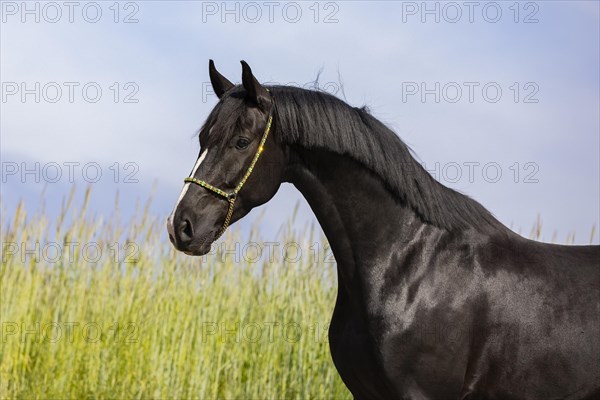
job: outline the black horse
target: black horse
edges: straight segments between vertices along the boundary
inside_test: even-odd
[[[326,93],[285,86],[264,87],[255,79],[249,66],[243,61],[242,85],[234,85],[216,70],[212,60],[209,64],[211,82],[219,100],[199,134],[201,153],[168,222],[169,237],[177,249],[192,255],[206,255],[212,243],[226,227],[273,197],[282,182],[292,182],[306,198],[327,236],[337,262],[339,289],[329,332],[331,355],[340,375],[356,399],[600,399],[600,246],[566,246],[540,243],[523,238],[505,227],[477,202],[435,181],[415,159],[406,146],[392,131],[362,108],[355,108]]]

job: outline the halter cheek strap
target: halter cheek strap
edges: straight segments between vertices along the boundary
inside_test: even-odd
[[[202,180],[197,179],[193,177],[188,177],[184,179],[184,182],[189,183],[193,183],[203,187],[213,192],[227,200],[229,204],[228,211],[223,225],[215,238],[216,241],[225,231],[229,225],[234,209],[236,199],[239,192],[251,174],[255,165],[264,149],[264,146],[271,128],[273,117],[274,104],[273,104],[269,113],[266,127],[256,152],[245,174],[233,191],[228,193]]]

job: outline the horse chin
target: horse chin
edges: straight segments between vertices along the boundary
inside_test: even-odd
[[[209,253],[211,249],[212,242],[207,241],[196,246],[191,247],[183,251],[186,255],[191,256],[203,256]]]

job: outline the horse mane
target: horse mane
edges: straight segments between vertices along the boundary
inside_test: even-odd
[[[465,229],[471,227],[480,230],[486,228],[497,228],[503,225],[478,202],[436,181],[412,155],[409,147],[390,129],[370,114],[366,108],[352,107],[336,97],[325,92],[305,89],[289,86],[268,86],[276,100],[275,130],[277,137],[282,143],[301,146],[308,149],[315,148],[324,149],[342,155],[349,156],[379,176],[388,189],[405,204],[412,208],[421,219],[436,226],[449,230]]]

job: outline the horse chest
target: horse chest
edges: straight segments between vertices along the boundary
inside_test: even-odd
[[[405,282],[396,286],[366,285],[360,284],[361,302],[345,300],[350,296],[339,295],[330,330],[330,342],[333,359],[344,381],[356,397],[375,398],[458,398],[462,388],[467,361],[468,339],[460,329],[468,323],[469,314],[459,315],[448,310],[449,299],[441,298],[434,302],[430,301],[432,283]],[[395,280],[383,274],[386,279],[368,278],[371,283],[380,281],[391,282]],[[370,270],[377,275],[375,269]]]
[[[366,322],[362,315],[353,308],[343,295],[338,294],[336,305],[329,329],[329,340],[332,359],[342,379],[355,398],[384,399],[391,399],[396,397],[389,382],[386,378],[378,354],[377,347],[368,331]]]

